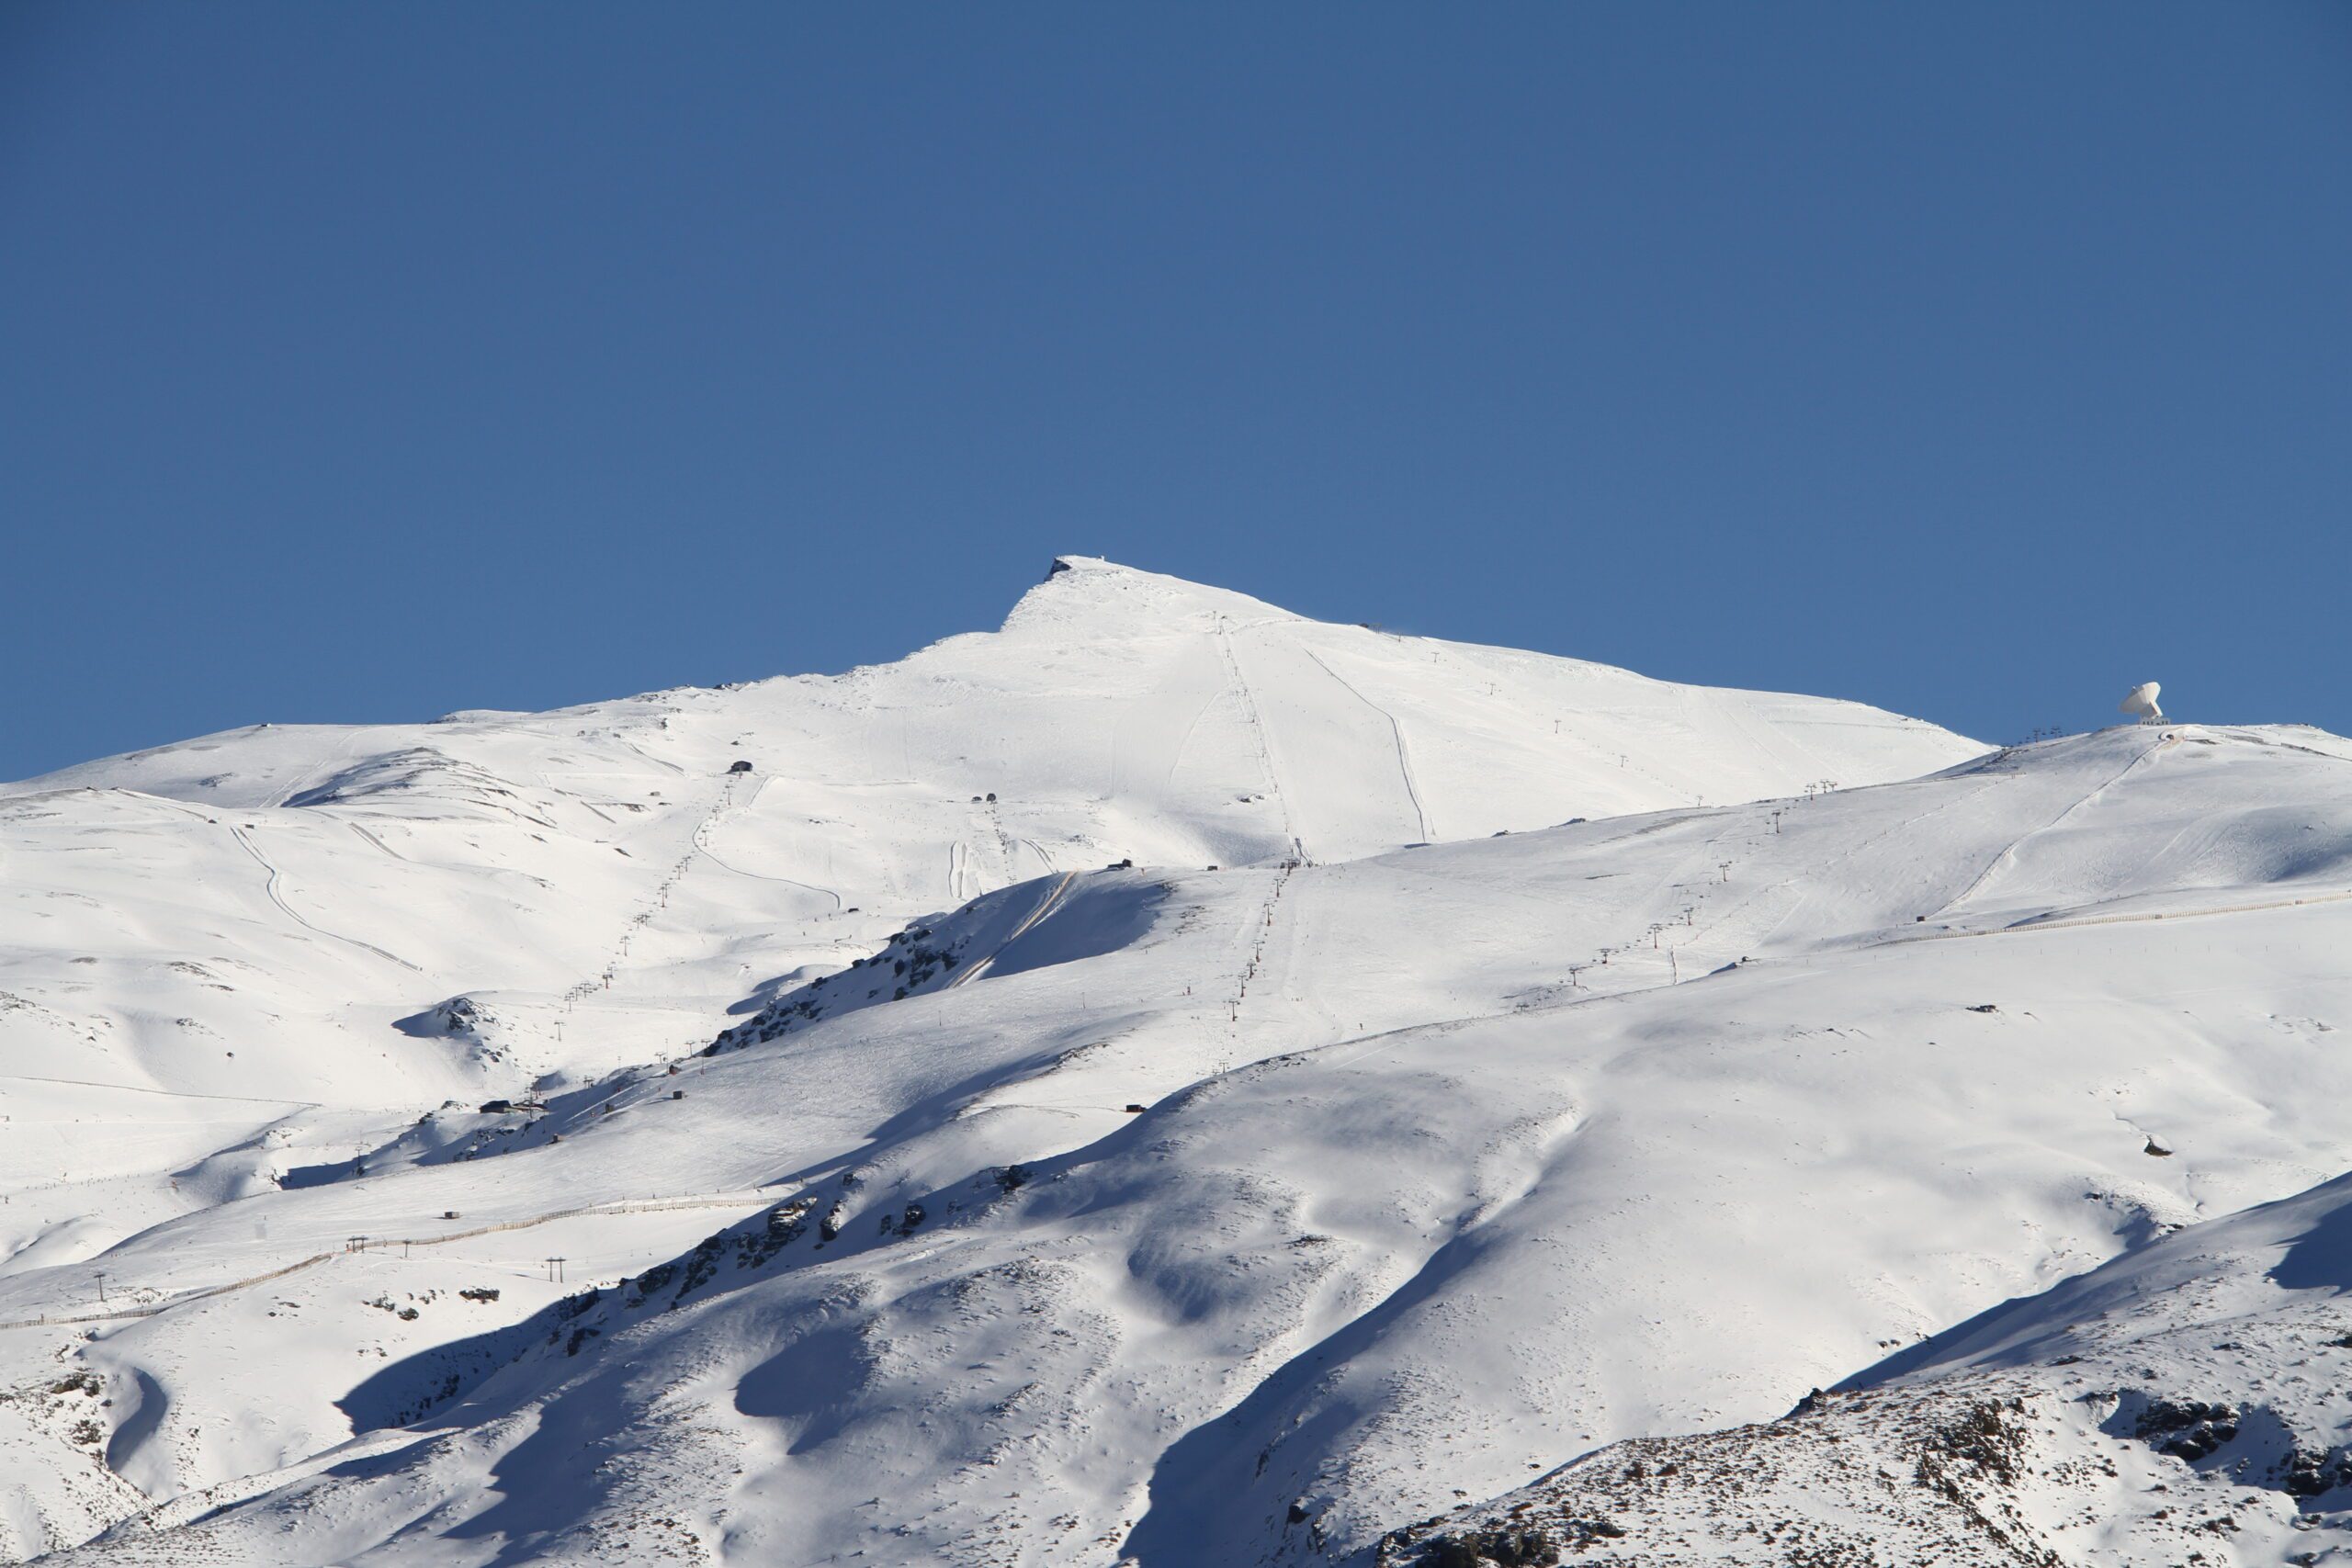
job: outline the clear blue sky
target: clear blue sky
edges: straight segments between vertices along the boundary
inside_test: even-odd
[[[1091,553],[1238,588],[1317,615],[1592,657],[1670,677],[1852,695],[1991,738],[2106,722],[2126,685],[2155,677],[2183,716],[2352,725],[2352,8],[2340,5],[749,6],[9,3],[0,6],[1,778],[253,720],[415,719],[461,706],[540,707],[672,684],[848,667],[994,622],[1059,550]]]

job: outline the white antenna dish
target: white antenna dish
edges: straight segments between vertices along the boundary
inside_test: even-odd
[[[2134,687],[2125,695],[2119,706],[2119,712],[2137,717],[2143,723],[2163,722],[2164,716],[2157,701],[2160,689],[2160,682],[2148,682]]]

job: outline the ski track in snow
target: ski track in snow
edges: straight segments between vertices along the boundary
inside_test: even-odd
[[[944,989],[958,988],[985,976],[1001,954],[1048,917],[1059,907],[1077,880],[1078,873],[1062,873],[1041,897],[1035,907],[995,949],[980,960],[967,964],[948,981]]]
[[[2134,753],[2113,776],[2098,784],[2067,806],[2047,823],[2018,836],[1994,857],[1976,878],[1961,894],[1928,914],[1931,919],[1948,912],[1954,905],[1964,903],[1987,886],[1999,871],[2015,863],[2017,851],[2028,841],[2060,827],[2078,811],[2100,798],[2109,788],[2120,783],[2151,755],[2173,743],[2168,736]]]
[[[1708,693],[1538,657],[1358,637],[1167,579],[1081,562],[1033,592],[1007,626],[845,676],[661,694],[662,756],[629,736],[648,701],[414,727],[232,732],[6,788],[0,1066],[59,1069],[0,1077],[0,1556],[61,1549],[60,1567],[458,1568],[485,1561],[1173,1568],[1405,1568],[1430,1535],[1519,1507],[1575,1561],[1675,1568],[2046,1561],[2073,1568],[2253,1568],[2352,1548],[2352,1321],[2329,1178],[2352,1143],[2346,937],[2352,782],[2324,736],[2187,727],[2070,737],[2000,753],[1855,705]],[[305,808],[312,840],[220,839],[224,799],[282,800],[424,747],[437,758],[350,807]],[[2138,1433],[2154,1398],[2239,1406],[2245,1432],[2194,1461]],[[282,842],[321,920],[384,934],[405,960],[299,915],[264,844]],[[247,858],[291,926],[407,965],[359,968],[252,906]],[[1139,764],[1107,804],[1098,791],[1105,713]],[[704,1058],[700,1043],[757,1011],[786,1031]],[[830,888],[743,869],[823,863]],[[2339,1461],[2344,1491],[2286,1491]],[[1386,720],[1404,816],[1366,707]],[[1247,799],[1250,748],[1274,813]],[[1788,799],[1825,775],[1868,786]]]
[[[279,867],[262,853],[242,828],[231,825],[229,830],[232,838],[266,874],[265,890],[271,902],[284,914],[298,924],[319,934],[366,951],[413,971],[421,972],[420,966],[373,943],[328,930],[305,917],[289,905],[279,889],[282,873]]]
[[[1386,721],[1392,731],[1400,774],[1417,818],[1419,840],[1427,842],[1435,837],[1414,778],[1406,740],[1401,724],[1393,712],[1374,702],[1330,667],[1327,661],[1311,649],[1306,649],[1307,657],[1353,696]]]
[[[831,898],[837,913],[844,907],[841,894],[835,890],[774,874],[755,872],[729,863],[709,848],[709,834],[719,824],[720,815],[712,815],[698,825],[695,834],[695,848],[715,864],[735,875],[791,886]],[[773,776],[763,777],[750,799],[732,808],[748,814],[756,808],[760,795],[774,780]]]

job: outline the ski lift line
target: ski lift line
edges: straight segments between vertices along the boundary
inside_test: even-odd
[[[582,1206],[428,1237],[368,1237],[377,1247],[428,1247],[529,1228],[571,1218],[610,1217],[713,1208],[757,1209],[769,1206],[793,1195],[786,1191],[747,1190],[739,1192],[650,1200],[624,1200]],[[154,1316],[170,1310],[282,1278],[346,1254],[348,1247],[309,1256],[275,1269],[175,1296],[161,1302],[113,1312],[0,1322],[0,1331],[6,1329]]]
[[[2293,898],[2176,910],[2133,912],[2028,919],[1984,930],[1903,933],[1871,945],[1874,947],[1898,946],[1917,942],[2023,935],[2102,925],[2193,919],[2352,901],[2352,889]]]
[[[666,907],[670,895],[685,875],[697,853],[707,853],[701,843],[705,831],[732,806],[736,774],[722,775],[716,798],[690,833],[687,848],[654,887],[650,899],[628,916],[613,953],[599,972],[601,985],[585,988],[575,987],[572,994],[582,995],[593,989],[608,989],[629,953],[637,930],[650,925],[654,915]]]
[[[1283,833],[1301,858],[1305,858],[1305,852],[1273,761],[1266,724],[1238,657],[1225,617],[1220,612],[1216,623],[1218,644],[1247,719],[1256,736],[1267,785],[1276,804],[1283,824]]]
[[[1825,956],[1838,952],[1869,952],[1917,942],[2019,936],[2093,926],[2201,919],[2352,901],[2352,889],[2296,897],[2189,909],[2074,917],[2030,921],[1981,931],[1903,933],[1851,948],[1825,950]],[[1568,997],[1506,1010],[1411,1023],[1284,1054],[1263,1061],[1317,1059],[1322,1053],[1354,1045],[1367,1048],[1323,1065],[1335,1068],[1351,1065],[1394,1044],[1400,1037],[1419,1032],[1450,1032],[1466,1025],[1561,1011],[1603,1002],[1631,1000],[1670,985],[1636,985],[1619,990]],[[1741,966],[1737,974],[1760,969],[1774,961],[1763,960]]]
[[[1829,873],[1889,838],[1905,833],[1919,824],[2001,785],[1994,780],[1963,796],[1943,799],[1930,808],[1907,817],[1852,844],[1835,856],[1759,887],[1722,910],[1707,923],[1708,932],[1719,932],[1758,903],[1801,883],[1819,881]],[[1784,909],[1779,918],[1745,945],[1750,951],[1761,946],[1787,919],[1790,911]],[[1702,886],[1721,886],[1714,878],[1701,878]]]
[[[157,1316],[169,1309],[209,1299],[273,1280],[331,1260],[341,1255],[339,1251],[314,1254],[276,1269],[177,1296],[160,1303],[108,1312],[60,1316],[47,1316],[0,1322],[0,1330]]]
[[[139,1086],[42,1075],[0,1074],[0,1080],[41,1082],[106,1089],[119,1091],[202,1100],[295,1106],[302,1108],[321,1108],[324,1103],[287,1098],[230,1095],[172,1090],[155,1087]]]
[[[1034,842],[1010,834],[1004,827],[999,807],[993,797],[983,802],[983,813],[998,844],[1001,863],[1001,886],[1009,886],[1023,880],[1017,865],[1017,851],[1024,845],[1038,854],[1046,874],[1056,874],[1058,870]]]

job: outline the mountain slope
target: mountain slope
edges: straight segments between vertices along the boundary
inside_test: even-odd
[[[141,1226],[347,1164],[424,1111],[572,1088],[616,1066],[684,1053],[923,916],[1012,884],[1125,859],[1174,867],[1347,858],[1401,844],[1669,804],[1792,791],[1826,773],[1853,781],[1907,776],[1979,750],[1941,729],[1851,704],[1670,685],[1583,662],[1319,625],[1241,595],[1075,558],[1025,596],[1000,632],[951,638],[896,664],[714,690],[688,688],[544,715],[460,714],[429,726],[265,727],[199,739],[0,788],[0,1113],[11,1118],[0,1182],[15,1190],[0,1226],[0,1269],[83,1257]]]
[[[38,1054],[47,1074],[197,1093],[282,1095],[353,1106],[440,1099],[556,1069],[594,1071],[707,1036],[707,1018],[767,978],[841,964],[905,921],[1017,881],[1122,859],[1173,866],[1349,859],[1402,844],[1675,805],[1793,793],[1817,778],[1874,783],[1945,766],[1982,749],[1936,728],[1848,703],[1667,685],[1595,664],[1318,625],[1238,594],[1076,559],[1024,597],[1001,632],[954,637],[892,665],[717,690],[688,688],[544,715],[458,714],[432,726],[260,727],[103,761],[0,790],[6,892],[0,987],[17,999],[0,1052]],[[486,1002],[473,1053],[418,1047],[393,1026],[460,992]]]
[[[67,1562],[1313,1562],[1375,1551],[1389,1532],[1609,1444],[1770,1418],[1807,1389],[2177,1224],[2305,1189],[2342,1169],[2352,1141],[2339,954],[2352,931],[2352,746],[2307,730],[2130,728],[1996,754],[1916,781],[1752,806],[1669,810],[1326,863],[1055,875],[912,926],[823,988],[775,988],[721,1050],[581,1086],[511,1133],[453,1114],[372,1151],[368,1170],[189,1215],[113,1248],[107,1266],[163,1299],[315,1255],[326,1260],[277,1282],[108,1325],[68,1362],[107,1391],[173,1390],[163,1416],[107,1438],[116,1472],[183,1498]],[[742,1222],[626,1261],[602,1227],[667,1219],[598,1212],[495,1240],[343,1254],[337,1240],[453,1230],[649,1195],[736,1192]],[[70,1263],[0,1280],[0,1319],[89,1299],[91,1266]],[[240,1392],[247,1341],[315,1369],[263,1412]],[[538,1248],[595,1250],[594,1293],[527,1280]],[[881,965],[889,992],[799,1011]],[[1976,1407],[1918,1412],[1914,1450]],[[421,1303],[413,1321],[365,1305],[373,1291]],[[495,1279],[501,1302],[459,1307],[455,1292]]]
[[[1892,1358],[1775,1422],[1713,1434],[1615,1444],[1503,1497],[1394,1532],[1369,1556],[1385,1564],[1441,1560],[1448,1551],[1528,1541],[1583,1549],[1577,1561],[1625,1565],[1920,1563],[2311,1564],[2352,1561],[2352,1177],[2339,1177],[2290,1198],[2166,1234],[2048,1292],[2003,1304]]]

